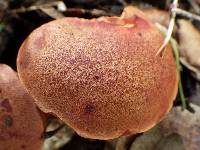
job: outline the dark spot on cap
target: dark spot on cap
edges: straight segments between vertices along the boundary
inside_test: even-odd
[[[142,33],[138,32],[138,36],[142,37]]]
[[[164,55],[165,48],[157,55],[162,58]]]
[[[3,107],[4,108],[6,112],[12,112],[12,108],[10,104],[8,99],[4,99],[1,103],[1,107]]]
[[[94,77],[95,80],[99,80],[100,78],[101,77],[97,75],[95,76]]]
[[[7,115],[3,117],[4,124],[8,127],[11,127],[13,124],[13,120],[11,116]]]
[[[87,113],[91,113],[95,111],[95,107],[93,105],[89,104],[87,104],[84,109],[84,112]]]
[[[21,148],[24,149],[27,147],[25,145],[21,145]]]

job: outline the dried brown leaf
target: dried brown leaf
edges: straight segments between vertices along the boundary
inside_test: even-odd
[[[61,129],[53,136],[49,138],[44,141],[43,149],[41,150],[58,150],[62,147],[69,142],[74,134],[74,131],[66,125]],[[52,119],[50,123],[48,125],[46,129],[47,132],[52,131],[61,126],[62,124],[62,122],[61,121],[56,119]]]
[[[166,129],[161,127],[162,126],[157,126],[146,132],[141,136],[136,139],[132,144],[130,150],[185,150],[183,144],[182,140],[180,136],[181,135],[179,135],[175,133],[171,133],[167,130]]]
[[[181,107],[174,108],[168,115],[164,121],[162,121],[161,126],[166,129],[167,129],[172,132],[181,135],[183,142],[184,145],[186,150],[199,150],[200,144],[200,107],[196,105],[192,104],[191,105],[195,111],[195,113],[192,113],[186,110],[184,111],[181,110]]]
[[[197,66],[195,67],[200,67],[200,33],[192,24],[192,23],[186,20],[181,19],[181,20],[178,21],[179,27],[180,25],[178,32],[180,48],[181,55],[186,58],[187,61],[192,65]]]
[[[190,70],[194,78],[195,78],[200,81],[200,69],[199,69],[196,67],[191,65],[185,58],[186,57],[180,57],[180,60],[183,65]]]
[[[51,9],[51,7],[47,8],[40,7],[42,8],[39,9],[49,16],[55,19],[59,19],[64,17],[64,15],[56,9],[52,7]]]
[[[181,107],[176,107],[172,109],[172,110],[160,124],[153,128],[137,138],[132,144],[130,150],[183,150],[199,150],[200,144],[200,117],[199,119],[200,113],[200,107],[196,105],[192,104],[191,105],[192,107],[195,111],[195,113],[192,113],[186,110],[182,111]]]

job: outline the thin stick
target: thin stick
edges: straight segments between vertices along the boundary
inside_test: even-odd
[[[174,0],[172,4],[171,5],[172,9],[171,7],[171,17],[167,32],[166,36],[163,43],[159,49],[156,54],[156,56],[161,54],[164,49],[169,42],[172,34],[173,30],[175,24],[176,12],[172,11],[174,9],[178,7],[178,0]]]
[[[179,14],[191,19],[193,19],[199,21],[200,21],[200,16],[197,15],[184,10],[179,8],[173,8],[175,9],[171,10],[177,14]]]
[[[200,9],[199,5],[198,5],[196,0],[187,0],[190,4],[194,10],[195,12],[195,13],[199,14],[200,13]]]

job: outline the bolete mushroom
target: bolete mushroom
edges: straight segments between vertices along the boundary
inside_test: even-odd
[[[17,64],[19,76],[41,110],[47,113],[51,113],[58,117],[71,127],[80,135],[84,137],[96,139],[110,139],[125,135],[143,132],[149,129],[159,122],[170,109],[177,92],[177,82],[176,67],[171,48],[169,44],[165,49],[162,57],[156,56],[156,52],[162,44],[164,37],[148,18],[139,10],[132,7],[127,7],[120,17],[102,17],[90,20],[77,18],[65,18],[53,21],[43,25],[32,32],[22,45],[18,54]]]
[[[43,123],[43,119],[42,119],[38,110],[35,105],[33,100],[27,92],[20,82],[16,73],[8,66],[0,63],[0,150],[41,150],[42,144],[43,144],[42,135],[44,128]]]

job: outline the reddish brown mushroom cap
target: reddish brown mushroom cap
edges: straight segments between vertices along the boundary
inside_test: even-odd
[[[163,36],[153,24],[146,18],[142,12],[137,9],[131,7],[126,9],[121,17],[103,17],[96,19],[89,20],[76,18],[65,18],[53,21],[43,25],[31,33],[21,47],[18,56],[17,65],[20,78],[39,106],[44,112],[53,113],[74,129],[81,136],[98,139],[109,139],[118,137],[124,135],[146,131],[161,120],[171,107],[177,91],[177,83],[176,68],[172,52],[171,47],[167,46],[162,57],[155,55],[163,41]]]
[[[0,150],[41,150],[42,145],[43,141],[41,137],[44,129],[43,122],[39,113],[32,99],[26,91],[19,81],[17,74],[9,67],[6,65],[0,64]]]

